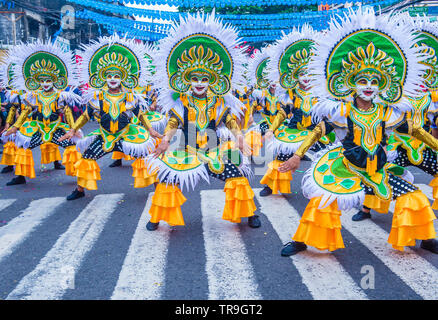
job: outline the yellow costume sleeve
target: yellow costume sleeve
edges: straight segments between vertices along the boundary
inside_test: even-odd
[[[72,129],[76,131],[83,127],[90,119],[89,113],[88,112],[88,108],[76,121],[71,127]]]
[[[320,139],[325,135],[325,123],[321,121],[306,138],[295,153],[295,155],[299,156],[301,159],[305,154],[313,145],[316,142]]]
[[[17,120],[13,126],[17,128],[20,128],[24,123],[27,119],[28,115],[32,112],[33,108],[30,106],[26,106],[21,113]]]
[[[435,138],[429,133],[421,127],[419,126],[414,126],[412,120],[408,118],[407,122],[409,127],[409,134],[419,140],[423,142],[433,149],[438,151],[438,140]]]
[[[269,129],[274,132],[278,129],[287,117],[286,112],[282,109],[284,108],[280,108],[279,111],[272,122]]]
[[[66,106],[64,109],[64,114],[66,123],[70,126],[70,128],[75,124],[73,113],[70,107]]]
[[[6,121],[9,125],[12,125],[14,122],[15,117],[17,108],[17,105],[13,104],[10,109],[8,113],[8,115]]]
[[[170,140],[179,126],[179,122],[177,118],[175,116],[171,116],[168,121],[168,122],[164,131],[164,134],[168,139],[169,142]]]

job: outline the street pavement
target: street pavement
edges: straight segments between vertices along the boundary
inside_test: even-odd
[[[153,186],[143,189],[134,189],[131,162],[124,161],[123,167],[108,168],[112,161],[110,154],[98,161],[102,178],[96,191],[86,191],[86,197],[71,202],[65,199],[75,188],[75,179],[53,169],[53,164],[40,166],[40,150],[34,149],[36,177],[24,185],[5,187],[6,182],[13,178],[13,173],[0,175],[0,299],[172,299],[176,300],[233,299],[253,300],[338,299],[438,299],[438,256],[416,246],[401,252],[395,251],[387,242],[393,213],[383,214],[373,213],[372,220],[357,222],[350,221],[355,210],[342,213],[342,234],[346,248],[331,253],[311,248],[293,257],[280,257],[281,246],[291,240],[308,200],[301,193],[300,185],[303,172],[311,163],[305,160],[292,181],[292,194],[259,198],[261,174],[250,181],[256,195],[255,201],[262,224],[261,228],[250,229],[245,218],[240,224],[233,224],[221,219],[225,199],[222,181],[211,179],[210,184],[201,181],[195,190],[183,190],[187,200],[182,209],[186,226],[172,227],[162,222],[156,232],[148,232],[145,227],[149,219],[148,210],[154,190]],[[432,189],[427,185],[432,178],[413,168],[416,184],[432,199]],[[86,125],[85,132],[92,130],[96,123]],[[257,172],[263,172],[259,164]]]

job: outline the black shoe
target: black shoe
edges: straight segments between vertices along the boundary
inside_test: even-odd
[[[9,186],[22,184],[26,184],[26,180],[24,176],[17,176],[14,178],[5,185]]]
[[[149,231],[154,231],[158,228],[159,224],[159,222],[155,223],[153,223],[150,221],[149,221],[146,226],[146,229]]]
[[[355,221],[361,221],[367,219],[371,219],[371,214],[369,211],[368,213],[361,210],[359,210],[356,214],[352,216],[352,220]]]
[[[301,242],[297,242],[293,241],[294,242],[288,242],[283,248],[281,252],[281,256],[289,256],[294,255],[301,251],[303,251],[307,249],[307,245]]]
[[[121,159],[117,159],[119,160],[116,160],[111,164],[108,166],[112,168],[114,167],[118,167],[122,166],[122,161]]]
[[[68,197],[67,195],[67,200],[75,200],[85,196],[85,192],[82,191],[82,192],[77,189],[75,189]]]
[[[64,170],[65,168],[64,166],[57,161],[54,161],[54,169],[57,170]]]
[[[252,228],[259,228],[261,226],[261,222],[258,215],[252,215],[254,216],[248,217],[248,225]]]
[[[12,166],[7,166],[5,167],[4,167],[0,173],[3,174],[9,173],[13,171],[14,169],[14,167]]]
[[[421,243],[420,247],[433,253],[438,254],[438,241],[435,239],[431,239],[427,240],[422,240]]]
[[[268,196],[272,194],[272,189],[270,187],[266,186],[265,185],[264,189],[261,190],[259,194],[262,197]]]

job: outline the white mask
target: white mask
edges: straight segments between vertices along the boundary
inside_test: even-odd
[[[40,81],[40,85],[43,90],[44,91],[46,92],[51,91],[54,85],[52,80],[46,79],[48,80],[42,80]]]
[[[206,77],[195,77],[195,76],[191,78],[191,86],[192,90],[195,95],[200,96],[204,95],[208,89],[209,85],[209,79]]]
[[[379,93],[379,88],[378,84],[374,84],[375,80],[372,79],[360,78],[356,84],[356,88],[355,88],[357,95],[357,96],[366,101],[371,101],[376,98],[376,97]],[[358,83],[364,81],[362,80],[366,80],[366,84],[364,83]]]
[[[311,77],[306,73],[300,73],[298,76],[298,81],[302,88],[304,88],[304,90],[307,90],[309,86]]]
[[[106,79],[108,87],[108,88],[113,89],[115,89],[119,87],[121,83],[121,80],[119,75],[114,75],[108,74]]]
[[[271,95],[275,95],[276,87],[275,83],[274,85],[273,83],[269,88],[269,92]]]

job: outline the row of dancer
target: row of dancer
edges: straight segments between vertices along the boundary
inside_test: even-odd
[[[152,200],[151,219],[147,226],[148,230],[155,230],[162,219],[172,225],[184,225],[181,206],[186,200],[181,190],[185,187],[194,187],[200,179],[208,180],[210,176],[224,181],[226,198],[223,219],[236,223],[247,217],[250,228],[260,228],[260,221],[256,215],[252,191],[247,178],[252,172],[243,154],[250,152],[238,123],[242,115],[243,103],[231,94],[233,84],[242,77],[243,49],[235,48],[239,41],[236,30],[225,26],[213,16],[204,17],[189,17],[181,22],[179,27],[160,44],[158,50],[118,36],[104,37],[82,47],[80,63],[75,64],[71,55],[52,44],[39,42],[14,48],[9,56],[7,65],[12,67],[10,87],[24,92],[19,116],[3,135],[4,142],[10,142],[17,150],[10,156],[17,176],[9,185],[25,183],[25,177],[35,178],[32,149],[38,146],[52,148],[55,153],[58,146],[66,148],[63,159],[67,174],[77,178],[77,187],[66,199],[75,200],[85,196],[85,189],[96,190],[101,171],[96,161],[110,152],[116,153],[116,157],[130,157],[135,160],[133,164],[134,187],[141,188],[154,184],[156,189]],[[159,90],[158,103],[167,117],[161,116],[161,125],[165,124],[164,135],[155,130],[151,123],[155,119],[140,107],[145,104],[144,97],[136,92],[136,88],[151,85]],[[88,107],[76,121],[71,120],[69,106],[79,101]],[[179,150],[167,150],[177,128],[181,129],[185,137]],[[80,131],[93,115],[98,120],[99,128],[85,135]],[[190,31],[195,23],[203,27],[208,34],[217,34],[220,40]],[[82,98],[64,89],[77,85],[82,87]],[[167,64],[151,66],[152,61],[167,61]],[[67,121],[62,123],[61,113]]]
[[[172,225],[184,225],[181,207],[186,200],[181,191],[185,188],[194,188],[200,180],[219,179],[225,182],[225,204],[222,219],[236,223],[247,217],[249,227],[257,228],[261,226],[253,199],[254,195],[248,181],[251,171],[247,155],[257,153],[262,143],[271,148],[276,156],[260,183],[267,185],[261,195],[290,192],[290,182],[304,155],[313,148],[313,164],[304,176],[302,187],[304,195],[310,199],[292,242],[285,245],[281,255],[291,255],[306,249],[307,245],[330,251],[343,247],[340,218],[341,212],[361,205],[380,212],[387,211],[389,201],[396,200],[393,223],[389,241],[395,249],[415,245],[415,240],[421,240],[423,249],[438,253],[433,224],[435,216],[426,197],[411,181],[412,176],[404,167],[413,163],[411,157],[421,155],[420,168],[435,176],[437,141],[423,128],[428,119],[435,121],[433,114],[435,96],[424,89],[436,90],[438,37],[436,24],[425,21],[415,24],[404,16],[377,16],[371,8],[348,12],[344,17],[331,22],[327,31],[319,33],[306,26],[287,35],[249,62],[245,57],[236,29],[221,23],[214,15],[189,15],[181,20],[151,53],[156,72],[151,78],[152,85],[159,93],[157,101],[166,116],[166,125],[163,135],[153,129],[147,116],[140,109],[141,97],[132,92],[150,72],[144,69],[144,46],[116,37],[101,39],[85,48],[78,72],[71,73],[90,88],[81,97],[87,102],[87,110],[78,120],[59,131],[54,141],[76,145],[76,154],[64,161],[78,179],[78,187],[68,198],[73,200],[82,197],[85,189],[96,189],[100,175],[96,160],[108,153],[116,151],[135,158],[134,175],[140,188],[154,184],[155,188],[147,230],[154,231],[162,220]],[[265,104],[264,120],[253,127],[245,136],[241,128],[249,124],[250,114],[245,115],[243,102],[250,94]],[[19,148],[29,112],[21,112],[19,119],[3,136],[14,136]],[[83,137],[80,130],[93,113],[99,120],[99,129]],[[242,92],[248,78],[257,80],[256,89],[239,99],[232,94],[233,89]],[[32,57],[29,75],[49,63]],[[62,105],[67,105],[75,96],[60,94]],[[171,147],[178,130],[183,132],[177,148]],[[55,78],[50,72],[52,82],[57,84],[67,80]],[[35,102],[30,101],[25,109],[35,109]],[[23,166],[16,155],[16,166]],[[396,163],[389,162],[395,153]],[[41,128],[42,117],[35,126]]]

